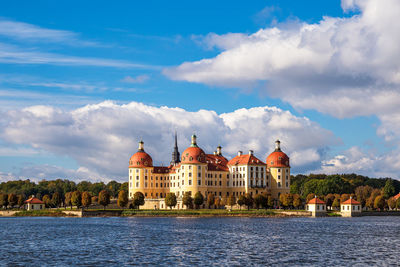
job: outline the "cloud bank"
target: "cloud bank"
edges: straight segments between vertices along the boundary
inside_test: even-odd
[[[50,106],[34,106],[5,112],[0,121],[1,128],[0,138],[9,145],[29,147],[57,155],[74,159],[80,167],[78,170],[71,170],[56,166],[28,166],[12,174],[2,174],[3,180],[10,177],[39,179],[43,178],[70,177],[74,179],[105,180],[112,179],[125,180],[129,158],[137,149],[137,142],[143,137],[146,151],[152,156],[155,163],[169,165],[173,144],[173,132],[177,129],[181,153],[189,145],[191,133],[196,132],[199,145],[208,153],[212,153],[220,143],[223,147],[223,153],[228,157],[234,156],[239,149],[245,151],[252,149],[260,159],[264,160],[274,147],[274,142],[277,138],[281,139],[283,148],[292,158],[291,163],[294,170],[300,171],[319,167],[329,146],[335,145],[340,142],[332,133],[305,117],[298,117],[287,111],[274,107],[257,107],[249,109],[240,109],[228,113],[218,114],[211,110],[187,111],[181,108],[155,107],[136,102],[122,105],[111,102],[103,102],[68,111]]]

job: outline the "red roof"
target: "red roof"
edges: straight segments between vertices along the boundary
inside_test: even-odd
[[[254,156],[255,155],[246,154],[245,155],[237,156],[230,160],[229,161],[227,164],[228,165],[266,165],[266,164]]]
[[[188,147],[182,154],[181,159],[181,163],[191,164],[194,163],[206,163],[206,156],[203,150],[200,148],[196,146],[190,146],[192,147]]]
[[[310,204],[324,204],[326,203],[318,198],[314,198],[312,199],[307,203]]]
[[[398,200],[396,199],[400,198],[400,193],[399,193],[393,197],[395,198],[393,199]]]
[[[168,173],[170,172],[170,168],[169,167],[159,166],[154,166],[153,171],[153,173],[157,173],[162,174]]]
[[[343,204],[359,205],[361,205],[361,203],[351,198],[342,203]]]
[[[131,157],[129,163],[129,167],[137,168],[144,167],[152,167],[153,165],[152,159],[150,155],[143,151],[138,151]]]
[[[280,151],[274,151],[267,157],[266,162],[268,167],[290,167],[289,162],[289,158],[284,152]]]
[[[229,171],[229,169],[227,166],[228,161],[226,158],[221,155],[207,154],[206,157],[206,161],[208,165],[208,167],[207,165],[209,171]]]
[[[35,197],[33,197],[29,198],[29,199],[25,201],[25,203],[34,204],[44,204],[44,202],[39,199]]]

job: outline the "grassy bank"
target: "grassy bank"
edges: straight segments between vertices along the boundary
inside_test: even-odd
[[[45,217],[43,216],[52,217],[62,217],[71,216],[73,215],[68,215],[62,212],[63,211],[58,209],[56,210],[32,210],[28,211],[26,210],[15,213],[14,216],[21,217],[25,216],[32,217]]]
[[[227,210],[203,209],[197,210],[126,210],[122,211],[122,216],[172,216],[176,217],[183,216],[195,216],[200,217],[205,216],[203,217],[212,216],[235,216],[258,217],[264,217],[283,216],[283,215],[270,210],[235,210],[231,211]]]

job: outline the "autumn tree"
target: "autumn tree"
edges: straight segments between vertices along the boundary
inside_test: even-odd
[[[215,208],[219,208],[221,205],[221,199],[218,197],[216,197],[214,201],[214,206]]]
[[[98,204],[98,196],[92,196],[91,202],[93,203],[91,204]]]
[[[110,204],[110,195],[108,191],[107,190],[103,190],[99,192],[98,201],[99,204],[103,206],[103,207],[105,211],[105,207]]]
[[[2,194],[4,193],[0,194],[0,207],[2,207],[7,208],[8,204],[8,195],[6,194]]]
[[[245,204],[246,199],[245,195],[240,195],[237,201],[237,203],[239,206],[239,207],[241,211],[241,207]]]
[[[369,197],[370,197],[373,190],[374,189],[370,186],[366,185],[367,186],[359,186],[355,189],[355,193],[357,201],[359,201],[364,208]]]
[[[396,201],[396,209],[400,209],[400,196]]]
[[[280,201],[284,207],[288,208],[292,206],[293,204],[293,195],[289,193],[285,193],[287,194],[281,194],[280,197]]]
[[[182,199],[182,203],[187,207],[185,208],[189,208],[189,209],[193,208],[193,198],[192,198],[190,193],[188,192],[186,192],[183,197]]]
[[[61,196],[59,192],[54,192],[52,196],[52,197],[51,201],[53,206],[58,208],[60,205],[62,201]]]
[[[50,206],[52,205],[50,196],[47,194],[43,196],[42,200],[44,203],[46,208],[52,207]]]
[[[202,205],[203,205],[204,202],[204,198],[200,191],[198,191],[195,195],[193,200],[196,207],[197,208],[198,208]]]
[[[229,196],[228,199],[227,203],[230,207],[231,210],[232,208],[232,206],[236,204],[236,199],[234,195],[233,194]]]
[[[72,201],[71,203],[72,192],[68,192],[66,193],[65,194],[65,198],[64,202],[65,204],[65,208],[68,206],[70,206],[72,210]]]
[[[373,189],[369,198],[367,199],[366,204],[367,207],[373,209],[375,208],[374,205],[376,197],[382,194],[382,191],[379,189]]]
[[[82,206],[86,208],[87,208],[91,205],[92,201],[92,197],[90,193],[88,191],[84,191],[82,194]]]
[[[335,195],[330,193],[331,194],[327,194],[325,198],[325,200],[326,206],[330,208],[331,209],[332,209],[332,205],[335,198]]]
[[[120,190],[118,194],[118,196],[117,205],[122,208],[126,207],[128,203],[128,195],[127,191],[123,190]]]
[[[135,208],[139,209],[139,207],[145,204],[145,198],[143,193],[138,191],[138,192],[135,193],[133,197],[133,204]]]
[[[388,205],[391,210],[394,210],[396,207],[396,199],[395,201],[394,197],[390,197],[387,202]]]
[[[71,201],[72,205],[77,206],[75,207],[80,208],[82,205],[82,196],[80,191],[77,190],[73,192],[71,197]]]
[[[257,209],[261,208],[259,207],[264,205],[262,204],[266,202],[266,200],[265,196],[261,194],[257,194],[256,196],[255,194],[254,201],[254,202],[256,209]]]
[[[17,199],[18,201],[17,195],[16,195],[12,193],[11,192],[8,196],[8,202],[12,209],[17,203]]]
[[[293,201],[292,203],[293,207],[298,208],[302,205],[302,203],[301,198],[299,194],[293,194]]]
[[[207,203],[209,208],[212,208],[210,207],[214,204],[215,200],[214,194],[210,193],[207,195]]]
[[[381,195],[379,196],[377,196],[374,201],[374,208],[377,209],[381,210],[384,209],[385,204],[385,200],[383,196]]]
[[[267,207],[269,208],[273,208],[274,204],[274,200],[271,195],[268,195],[267,198]]]
[[[170,209],[171,209],[177,205],[177,199],[175,193],[167,193],[166,197],[165,198],[165,202],[166,206],[170,207]]]
[[[23,194],[19,194],[17,198],[17,206],[20,208],[24,205],[25,197]]]
[[[250,194],[245,194],[244,203],[245,207],[246,205],[248,210],[249,210],[251,206],[252,208],[254,201],[254,200]]]

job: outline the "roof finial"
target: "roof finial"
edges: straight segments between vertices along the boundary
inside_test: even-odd
[[[191,137],[191,147],[198,147],[197,144],[197,138],[194,132],[193,135]]]
[[[144,141],[143,143],[142,138],[139,142],[138,152],[139,151],[140,152],[144,152]]]

